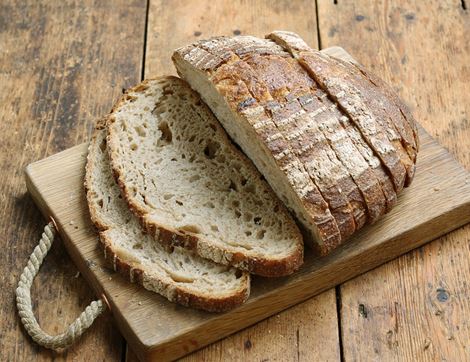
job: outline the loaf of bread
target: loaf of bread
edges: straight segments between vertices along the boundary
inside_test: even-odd
[[[189,83],[209,106],[228,133],[254,163],[280,198],[292,212],[300,223],[308,242],[323,255],[331,251],[367,223],[373,223],[392,208],[400,191],[412,182],[419,144],[414,120],[409,111],[389,87],[359,65],[335,59],[312,49],[297,34],[279,31],[268,35],[266,40],[249,36],[219,37],[199,41],[174,51],[173,60],[179,75]]]
[[[98,229],[105,256],[115,270],[119,272],[132,282],[140,283],[147,289],[158,293],[169,300],[183,305],[210,311],[225,311],[243,303],[248,297],[250,289],[250,278],[248,273],[239,271],[234,268],[216,264],[202,258],[178,246],[166,250],[152,235],[144,234],[136,217],[131,213],[121,195],[120,190],[113,177],[108,155],[104,122],[100,121],[91,141],[87,160],[85,184],[87,200],[92,221]]]
[[[156,234],[160,243],[192,249],[201,256],[221,264],[228,265],[263,276],[281,276],[293,273],[303,263],[303,246],[301,234],[293,219],[254,166],[231,142],[217,120],[200,98],[184,81],[174,76],[145,81],[128,91],[109,116],[107,126],[109,151],[112,167],[130,209],[139,217],[144,228],[152,235]]]

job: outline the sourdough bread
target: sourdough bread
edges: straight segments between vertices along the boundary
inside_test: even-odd
[[[105,256],[115,270],[121,273],[132,282],[136,282],[172,301],[183,305],[210,311],[225,311],[243,303],[249,295],[250,281],[249,275],[233,268],[213,263],[177,246],[168,251],[151,236],[143,233],[136,217],[129,211],[112,174],[107,151],[106,133],[101,122],[97,128],[90,144],[87,161],[85,186],[87,191],[87,200],[92,221],[98,229]]]
[[[285,208],[253,165],[230,141],[217,120],[195,92],[181,79],[172,77],[145,81],[127,92],[114,108],[108,119],[107,127],[109,151],[112,167],[124,195],[131,209],[140,219],[143,225],[151,234],[158,233],[161,242],[171,245],[180,245],[193,250],[201,256],[221,264],[229,265],[264,276],[281,276],[294,272],[303,263],[303,244],[299,230]]]
[[[222,37],[200,41],[174,51],[173,60],[178,72],[201,96],[210,107],[230,135],[253,161],[279,196],[316,241],[316,247],[324,254],[336,247],[349,234],[346,220],[352,220],[347,203],[352,206],[356,231],[366,222],[364,211],[367,207],[367,221],[373,222],[392,208],[401,189],[412,181],[418,145],[413,117],[389,88],[383,89],[374,78],[358,66],[333,59],[311,49],[295,33],[277,32],[268,36],[273,40],[262,40],[251,37]],[[308,185],[307,173],[315,187],[299,188],[292,182],[293,164],[301,170],[302,185]],[[314,191],[311,205],[305,197],[305,189]],[[328,170],[333,183],[324,183],[324,174]],[[298,75],[304,71],[310,79],[310,84],[303,86],[306,77]],[[290,68],[298,67],[303,71],[292,72]],[[380,104],[386,104],[387,110],[380,109]],[[325,230],[333,232],[333,238],[327,239],[330,235]],[[329,204],[326,212],[324,206],[325,200]],[[275,62],[285,65],[275,66]],[[346,192],[347,198],[341,196]]]

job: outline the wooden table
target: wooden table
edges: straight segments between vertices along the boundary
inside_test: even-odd
[[[19,324],[13,297],[18,277],[45,223],[26,191],[23,176],[24,165],[87,140],[95,119],[108,111],[123,89],[145,77],[174,72],[170,59],[171,49],[199,38],[219,34],[252,34],[261,36],[271,30],[280,28],[299,32],[311,45],[321,48],[340,44],[358,60],[390,82],[409,104],[420,123],[469,170],[470,166],[470,4],[468,0],[386,1],[305,0],[297,1],[254,0],[250,1],[123,1],[17,1],[3,0],[0,4],[0,225],[3,252],[0,256],[1,298],[0,356],[2,360],[131,360],[135,359],[108,314],[102,316],[82,339],[65,353],[57,354],[35,346]],[[419,249],[191,355],[186,360],[330,360],[470,360],[470,224]],[[50,333],[60,332],[94,297],[58,241],[54,246],[34,284],[33,298],[40,323]]]

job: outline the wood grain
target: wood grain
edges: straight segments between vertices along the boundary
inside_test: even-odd
[[[173,0],[170,7],[165,0],[155,0],[150,2],[145,67],[146,77],[159,74],[176,74],[171,61],[171,55],[175,49],[198,40],[218,35],[235,35],[244,34],[262,37],[280,26],[299,33],[311,46],[317,46],[317,37],[315,15],[315,2],[306,0],[288,2],[280,0],[241,0],[227,1],[221,0],[192,2],[183,0]]]
[[[261,0],[241,1],[207,1],[191,2],[180,0],[172,1],[171,8],[166,1],[150,1],[145,67],[146,78],[158,74],[176,74],[171,58],[174,49],[200,39],[216,35],[227,35],[248,34],[262,37],[274,29],[283,28],[298,32],[313,46],[317,47],[316,11],[314,2],[305,0],[293,2]],[[265,335],[265,322],[260,323],[222,341],[211,345],[191,358],[212,359],[231,359],[236,351],[240,351],[240,356],[244,356],[246,351],[240,341],[248,340],[254,336],[260,336],[252,343],[257,347],[249,350],[249,359],[260,360],[287,353],[295,360],[298,352],[301,357],[303,353],[301,347],[292,345],[291,341],[295,336],[295,331],[291,327],[298,321],[297,309],[293,308],[281,313],[283,323],[271,324],[272,332],[269,336],[270,343],[264,346],[256,341]],[[310,349],[310,357],[317,356],[321,360],[339,360],[339,338],[337,330],[336,309],[336,300],[334,291],[328,291],[323,297],[305,303],[304,312],[313,318],[303,326],[301,335],[312,336],[302,342],[302,348]],[[326,315],[330,321],[332,329],[324,330],[315,327],[322,324]],[[318,339],[323,341],[322,348],[317,344]],[[323,310],[322,314],[315,313],[316,309]]]
[[[283,278],[253,278],[251,297],[245,304],[234,310],[223,314],[212,314],[177,306],[154,294],[129,283],[108,271],[105,265],[96,235],[90,223],[82,185],[86,155],[86,144],[75,147],[28,166],[26,177],[28,189],[44,214],[54,216],[65,244],[72,258],[98,295],[104,293],[111,304],[112,311],[119,328],[140,358],[170,359],[184,355],[330,288],[412,249],[470,221],[470,175],[440,146],[423,130],[419,129],[422,145],[416,178],[412,186],[401,195],[395,208],[377,223],[361,230],[352,240],[324,258],[315,258],[307,249],[304,266],[292,276]]]
[[[38,240],[45,222],[26,190],[23,177],[24,167],[29,163],[86,140],[95,117],[108,111],[123,87],[130,86],[139,80],[143,49],[145,17],[145,2],[114,1],[112,10],[93,1],[16,1],[2,0],[0,5],[0,205],[1,254],[0,261],[1,289],[0,293],[1,347],[1,359],[6,361],[57,360],[118,360],[122,354],[123,341],[109,314],[104,315],[80,341],[65,353],[58,354],[47,351],[35,345],[20,326],[14,302],[14,293],[19,275]],[[44,329],[51,333],[61,332],[84,308],[96,296],[68,257],[60,239],[54,245],[33,286],[32,297],[36,315]]]
[[[331,1],[319,2],[320,35],[323,46],[342,45],[351,50],[360,62],[372,69],[395,87],[404,99],[408,101],[421,124],[446,147],[466,168],[470,170],[470,75],[469,58],[470,10],[462,7],[469,2],[435,0],[423,2],[383,1],[339,1],[336,5]],[[470,262],[470,228],[468,225],[386,265],[344,284],[341,288],[341,319],[344,356],[346,360],[470,360]]]
[[[340,361],[336,313],[330,313],[331,300],[335,298],[335,290],[331,289],[323,293],[285,311],[260,322],[253,327],[246,329],[185,357],[181,361],[263,361],[310,361],[314,359],[320,361]],[[137,356],[129,348],[126,357],[126,362],[138,362]]]

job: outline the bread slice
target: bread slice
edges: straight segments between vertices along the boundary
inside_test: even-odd
[[[172,77],[145,81],[129,91],[114,108],[108,120],[108,143],[112,167],[130,208],[141,220],[143,226],[152,234],[158,232],[160,241],[172,245],[181,245],[194,250],[201,256],[221,264],[229,265],[264,276],[278,276],[290,274],[299,268],[303,261],[303,245],[301,235],[294,221],[251,162],[232,144],[217,120],[195,92],[181,79]]]
[[[172,301],[187,306],[212,311],[225,311],[241,304],[248,298],[250,287],[250,275],[234,268],[216,264],[177,246],[168,251],[151,236],[143,233],[137,219],[128,209],[126,203],[122,198],[120,190],[113,177],[107,152],[106,133],[100,121],[90,144],[87,161],[85,187],[91,218],[98,229],[105,256],[115,270],[121,273],[132,282],[136,282]]]
[[[271,118],[253,95],[260,99],[260,91],[251,80],[249,70],[244,62],[230,61],[233,53],[229,52],[224,56],[215,56],[195,44],[176,50],[172,57],[179,74],[189,82],[192,88],[198,91],[230,135],[254,163],[261,172],[280,198],[294,214],[302,226],[308,240],[316,240],[315,246],[322,252],[340,244],[341,236],[337,224],[321,194],[291,150],[287,141],[279,131]]]
[[[397,111],[394,103],[380,87],[375,86],[351,63],[342,61],[321,53],[308,47],[296,33],[277,31],[266,36],[275,41],[293,54],[318,83],[338,104],[341,109],[346,112],[377,154],[391,175],[396,191],[399,192],[405,184],[410,184],[414,175],[415,166],[413,153],[417,150],[416,142],[413,132],[404,116]]]

